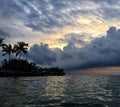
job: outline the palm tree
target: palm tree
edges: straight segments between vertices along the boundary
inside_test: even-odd
[[[4,52],[3,55],[4,56],[8,54],[9,58],[9,62],[10,61],[12,52],[13,52],[12,45],[10,44],[2,44],[2,51]]]
[[[15,44],[13,50],[17,57],[18,55],[19,57],[20,60],[21,58],[22,53],[26,55],[27,55],[28,51],[28,44],[24,42],[17,42],[16,46]]]
[[[2,38],[0,38],[0,48],[2,46],[3,42],[4,39]]]

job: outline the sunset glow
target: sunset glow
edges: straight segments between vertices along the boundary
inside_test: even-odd
[[[83,75],[87,74],[88,76],[90,74],[95,75],[93,74],[100,75],[120,75],[120,67],[105,67],[101,68],[96,68],[86,69],[74,72],[76,74]]]

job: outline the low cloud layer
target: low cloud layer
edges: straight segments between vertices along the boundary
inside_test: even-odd
[[[47,44],[43,44],[37,45],[37,44],[30,48],[29,54],[29,58],[38,64],[39,64],[42,66],[58,66],[63,68],[67,71],[68,70],[77,70],[86,68],[97,67],[112,66],[116,66],[120,65],[120,48],[119,50],[120,44],[120,29],[118,29],[115,27],[110,27],[108,31],[106,36],[99,38],[97,38],[89,43],[90,44],[83,44],[85,45],[81,48],[76,47],[74,42],[70,42],[69,40],[67,47],[66,45],[63,50],[57,49],[57,48],[53,50],[49,48]],[[71,41],[73,41],[72,39]],[[81,45],[81,42],[80,43]]]

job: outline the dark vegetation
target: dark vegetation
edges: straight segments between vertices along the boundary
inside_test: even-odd
[[[42,68],[36,65],[35,63],[27,61],[28,51],[28,44],[24,42],[18,42],[13,46],[10,44],[5,44],[4,45],[3,40],[4,39],[0,38],[0,46],[2,49],[3,54],[2,54],[3,56],[7,55],[8,57],[8,59],[4,59],[3,63],[2,61],[2,66],[0,68],[0,74],[1,78],[3,76],[52,76],[56,75],[57,76],[61,75],[65,75],[64,71],[62,70],[64,69],[60,69],[56,67],[48,68]],[[24,56],[24,59],[21,58]]]

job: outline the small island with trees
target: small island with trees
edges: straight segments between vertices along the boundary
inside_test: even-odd
[[[8,59],[4,59],[4,61],[2,61],[2,63],[0,67],[0,77],[11,77],[28,76],[61,76],[65,75],[65,74],[64,70],[57,67],[45,68],[39,67],[39,66],[32,62],[27,61],[28,51],[28,43],[22,42],[16,42],[18,43],[12,46],[11,44],[7,44],[3,43],[3,40],[5,39],[0,38],[0,46],[2,50],[2,55],[5,56],[7,55],[8,57]],[[25,58],[23,60],[22,58],[23,54]]]

